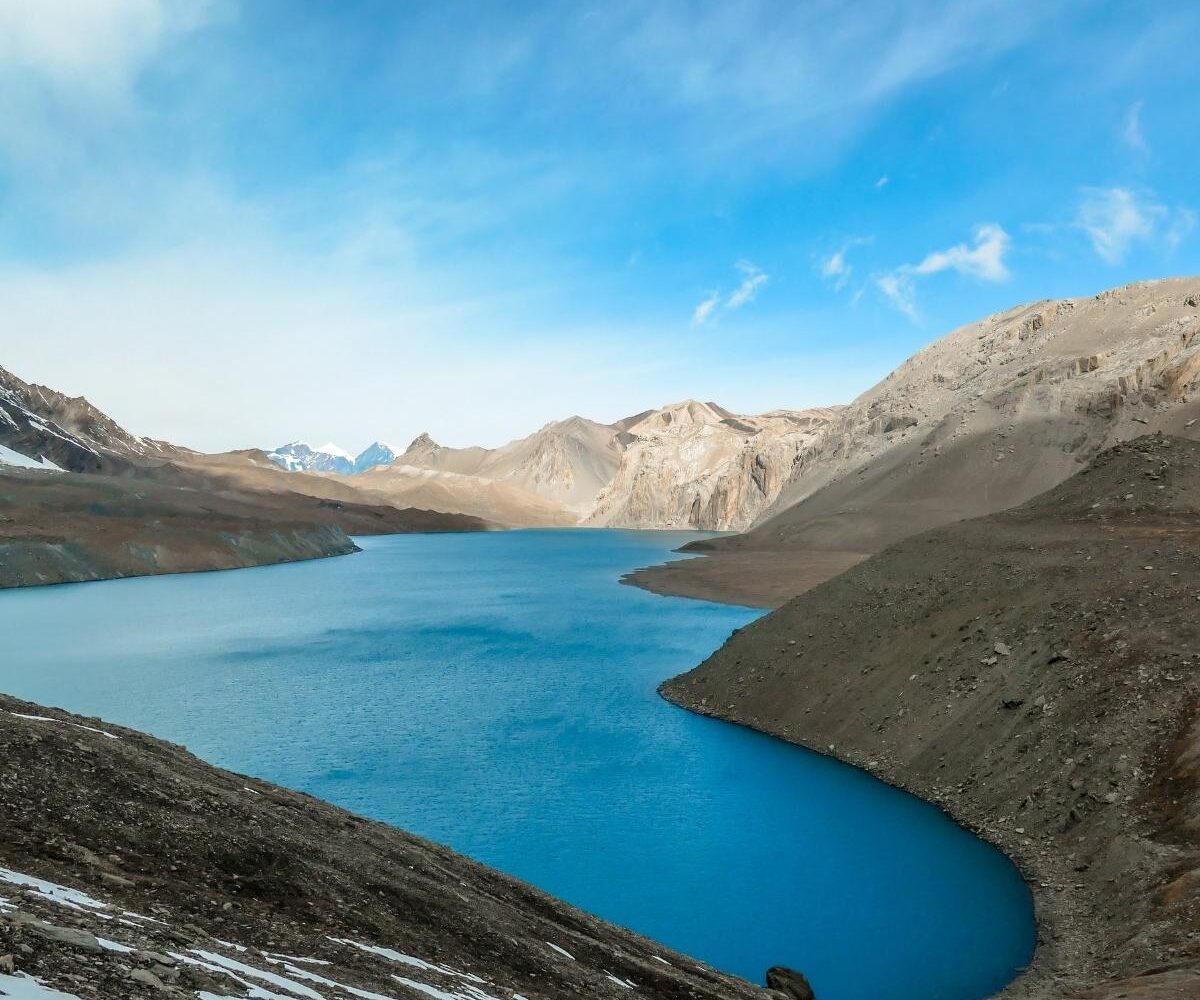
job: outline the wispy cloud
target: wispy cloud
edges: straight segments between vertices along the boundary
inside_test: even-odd
[[[701,325],[717,319],[720,313],[739,309],[751,303],[756,299],[759,292],[769,281],[769,275],[756,265],[744,258],[735,262],[735,268],[741,276],[738,286],[727,295],[719,288],[709,292],[693,310],[692,321],[694,325]]]
[[[816,268],[821,277],[833,287],[834,291],[840,291],[849,283],[854,272],[854,268],[849,259],[849,253],[853,248],[873,243],[873,236],[850,238],[837,249],[816,261]]]
[[[890,177],[885,174],[878,178],[873,185],[876,190],[881,190],[890,183]]]
[[[735,266],[742,276],[742,281],[734,292],[730,295],[725,304],[726,308],[730,310],[738,309],[751,302],[756,298],[759,291],[769,280],[769,276],[754,264],[746,260],[739,260]]]
[[[875,281],[880,291],[894,307],[915,321],[918,317],[916,302],[916,283],[918,279],[948,271],[990,282],[1004,281],[1011,275],[1004,260],[1012,244],[1009,234],[998,224],[981,224],[975,228],[972,243],[960,243],[946,249],[932,252],[915,265],[904,265],[892,271],[876,276]]]
[[[1142,129],[1141,118],[1144,102],[1139,101],[1131,105],[1122,120],[1119,132],[1121,139],[1131,150],[1142,155],[1148,155],[1150,150]]]
[[[717,289],[707,295],[694,309],[692,317],[693,325],[703,325],[714,315],[721,302],[721,294]]]
[[[876,283],[879,289],[895,308],[906,315],[916,323],[918,317],[915,301],[915,290],[914,283],[907,273],[893,272],[877,276]]]
[[[1074,224],[1086,234],[1098,256],[1109,264],[1120,264],[1137,243],[1159,243],[1168,250],[1178,245],[1193,230],[1196,220],[1195,213],[1188,208],[1178,207],[1173,210],[1155,200],[1152,195],[1120,187],[1106,188],[1084,188]]]

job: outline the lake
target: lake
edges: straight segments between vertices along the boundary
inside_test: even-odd
[[[693,715],[658,698],[658,683],[695,665],[761,612],[651,594],[617,583],[622,572],[664,559],[693,533],[559,530],[366,538],[355,556],[257,569],[0,592],[0,687],[14,695],[115,721],[182,744],[211,762],[305,791],[451,846],[595,913],[758,983],[769,965],[786,964],[806,972],[820,1000],[975,1000],[1001,987],[1032,954],[1034,927],[1029,891],[1007,859],[928,805],[848,766],[738,727]]]

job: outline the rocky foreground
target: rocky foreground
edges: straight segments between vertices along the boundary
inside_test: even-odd
[[[746,1000],[787,996],[734,979],[593,917],[440,847],[295,792],[207,766],[182,749],[129,730],[0,696],[0,995],[29,1000],[160,1000],[164,997],[300,1000],[567,1000],[573,998],[672,1000]]]
[[[1023,869],[1036,895],[1040,942],[1032,968],[1002,995],[1015,999],[1088,998],[1092,1000],[1194,1000],[1200,996],[1200,442],[1151,435],[1108,450],[1081,473],[1018,508],[908,538],[737,632],[704,665],[662,686],[665,697],[695,711],[742,724],[844,759],[932,801],[1006,851]]]

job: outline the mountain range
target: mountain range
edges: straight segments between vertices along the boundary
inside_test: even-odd
[[[640,528],[679,528],[725,531],[745,528],[776,499],[797,456],[837,414],[837,408],[773,412],[759,416],[739,416],[713,403],[687,400],[607,424],[576,416],[547,424],[532,434],[497,448],[442,446],[423,432],[402,453],[376,442],[355,459],[332,444],[315,450],[299,441],[265,453],[273,462],[290,471],[316,471],[346,477],[349,486],[418,506],[472,514],[506,525],[577,525]]]
[[[381,514],[364,522],[394,526],[397,511],[419,510],[474,519],[455,523],[494,527],[571,526],[695,529],[742,533],[693,543],[687,548],[708,555],[635,574],[630,581],[661,590],[743,603],[776,604],[910,534],[1016,505],[1066,479],[1111,444],[1154,430],[1200,438],[1200,278],[1142,282],[1086,298],[1050,300],[1009,309],[954,331],[918,353],[847,406],[738,415],[712,402],[685,400],[607,424],[573,415],[498,448],[443,446],[421,433],[402,452],[379,441],[355,457],[331,444],[316,449],[300,441],[266,452],[256,449],[212,455],[132,434],[87,401],[0,373],[0,467],[34,477],[66,472],[138,482],[208,493],[261,508],[270,516],[333,519],[358,532],[366,509]]]

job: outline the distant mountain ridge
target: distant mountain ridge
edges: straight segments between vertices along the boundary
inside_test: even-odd
[[[532,434],[496,448],[442,446],[423,432],[399,455],[386,446],[374,445],[353,461],[333,445],[314,450],[299,442],[268,453],[270,459],[289,471],[315,471],[355,477],[346,484],[420,506],[471,514],[515,526],[533,524],[734,530],[744,528],[776,499],[799,453],[836,414],[837,408],[774,412],[757,416],[736,415],[715,403],[687,400],[606,424],[575,416],[549,423]]]
[[[325,472],[343,475],[354,475],[382,465],[390,465],[398,459],[399,453],[392,447],[378,440],[355,456],[332,442],[316,447],[311,446],[307,442],[298,440],[265,452],[268,459],[287,472]]]

